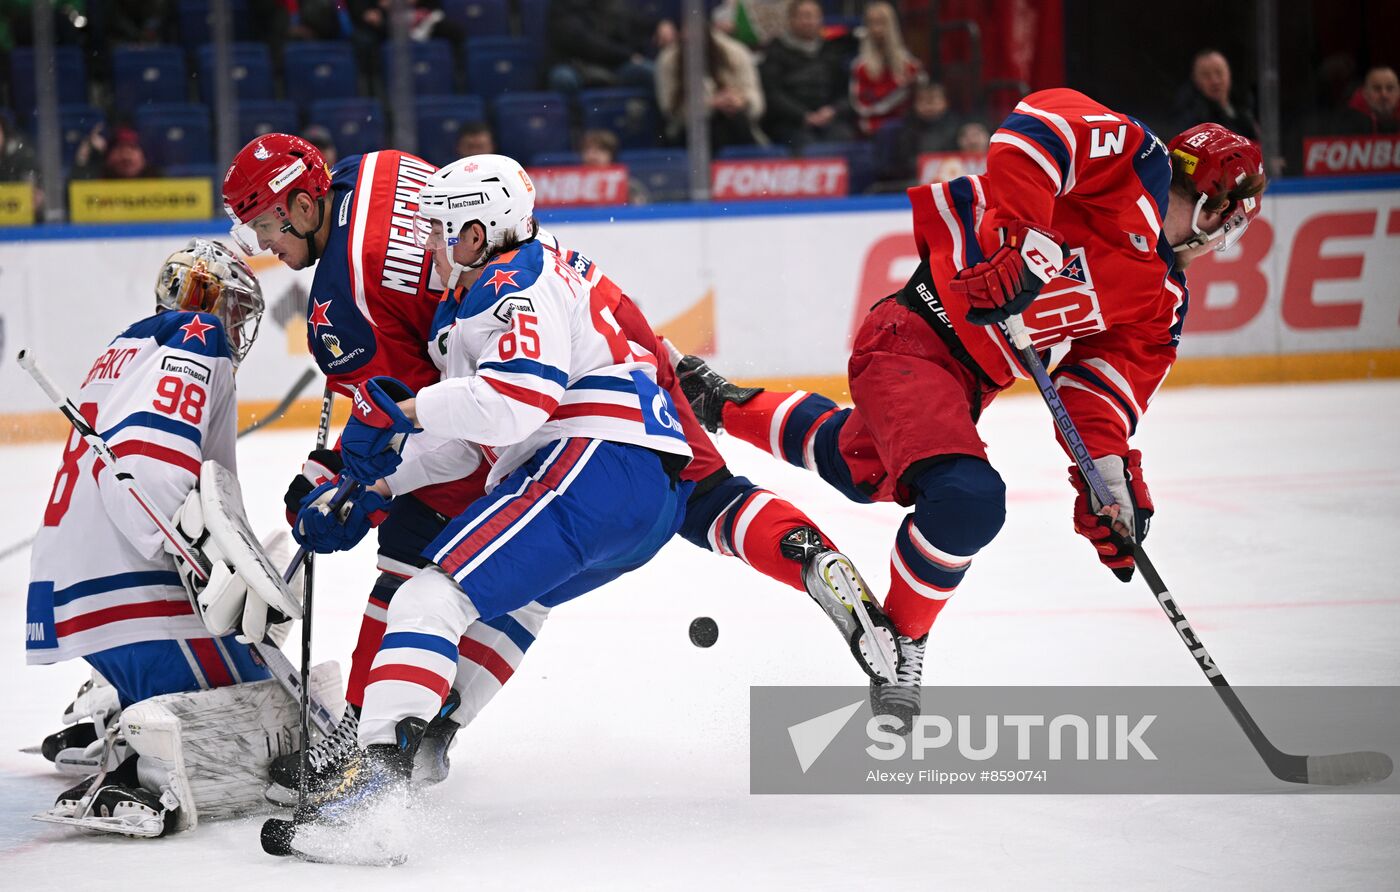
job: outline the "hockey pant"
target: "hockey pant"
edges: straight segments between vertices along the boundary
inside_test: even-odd
[[[114,686],[123,708],[156,695],[197,691],[268,679],[272,674],[253,654],[249,645],[238,642],[233,634],[219,638],[140,641],[86,655],[84,659]]]
[[[502,635],[495,623],[534,602],[548,609],[588,592],[649,561],[683,522],[686,498],[693,484],[668,475],[656,453],[641,447],[573,437],[547,445],[444,529],[423,554],[433,563],[401,586],[389,607],[387,629],[368,677],[359,727],[361,745],[393,742],[396,723],[409,716],[432,717],[455,682],[461,640]]]
[[[925,635],[967,571],[975,554],[996,536],[1005,518],[1005,487],[989,461],[974,420],[995,394],[983,392],[975,375],[957,361],[926,323],[890,299],[874,306],[859,331],[848,370],[855,409],[839,409],[828,397],[805,392],[763,392],[742,405],[725,405],[724,426],[728,432],[792,464],[812,470],[854,502],[892,501],[914,508],[899,527],[890,556],[891,585],[883,606],[899,632],[915,638]]]

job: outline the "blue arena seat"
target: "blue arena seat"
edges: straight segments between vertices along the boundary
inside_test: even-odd
[[[716,154],[716,160],[745,160],[782,159],[790,157],[790,153],[786,146],[778,145],[737,145],[721,147]]]
[[[78,147],[90,132],[98,125],[104,122],[105,116],[100,110],[88,105],[63,105],[58,108],[60,139],[62,146],[62,162],[64,166],[71,166]]]
[[[341,158],[385,148],[385,117],[380,103],[376,100],[363,98],[321,100],[311,103],[308,123],[319,124],[330,130]]]
[[[239,101],[270,100],[274,98],[271,56],[267,46],[260,43],[234,43],[230,46],[231,64],[230,72],[236,94]],[[210,106],[214,104],[215,80],[214,45],[207,44],[199,47],[196,53],[199,92],[201,101]]]
[[[177,11],[179,40],[184,47],[194,47],[211,42],[213,38],[210,10],[211,0],[179,0]],[[234,41],[249,40],[253,38],[252,21],[249,12],[248,0],[228,0]]]
[[[455,147],[459,131],[464,124],[474,121],[486,121],[485,105],[478,97],[466,95],[454,96],[422,96],[416,102],[418,155],[436,165],[443,165],[457,158]]]
[[[135,111],[135,124],[141,138],[143,147],[151,163],[162,168],[183,165],[213,163],[211,128],[208,110],[204,106],[188,103],[146,104]]]
[[[578,99],[583,129],[606,129],[617,135],[621,148],[646,148],[655,146],[660,132],[659,117],[653,91],[643,88],[606,88],[580,91]]]
[[[298,114],[295,104],[286,100],[239,101],[237,131],[240,146],[263,134],[272,132],[291,133],[299,133]]]
[[[345,42],[323,41],[307,41],[295,44],[294,51],[286,53],[284,60],[286,96],[304,110],[316,100],[350,98],[357,95],[357,70],[350,45]]]
[[[450,43],[445,40],[430,40],[421,42],[415,41],[409,43],[413,90],[419,95],[438,95],[454,93],[456,87],[456,69]],[[386,79],[386,86],[393,83],[394,57],[392,44],[386,43],[382,50],[383,67]]]
[[[630,176],[639,182],[646,191],[650,201],[655,202],[687,201],[689,197],[689,161],[687,152],[679,148],[660,148],[621,151],[617,159],[628,167]]]
[[[522,37],[528,40],[534,45],[543,47],[547,45],[547,28],[550,0],[519,0],[519,4],[522,27]]]
[[[509,0],[443,0],[441,6],[446,18],[451,21],[464,26],[467,32],[475,37],[499,35],[506,35],[510,34],[509,17]]]
[[[9,68],[11,102],[20,123],[24,123],[32,119],[36,106],[36,79],[34,50],[29,47],[16,47],[11,51]],[[77,46],[56,46],[55,51],[56,79],[59,105],[84,105],[88,102],[87,75],[82,51]]]
[[[570,151],[552,152],[539,152],[534,155],[531,164],[536,167],[563,166],[575,166],[583,163],[579,152]]]
[[[187,99],[187,79],[184,52],[179,48],[170,46],[128,47],[116,47],[112,53],[113,75],[113,105],[118,112],[129,113],[151,104],[184,103]]]
[[[538,152],[565,151],[570,149],[569,114],[565,97],[557,93],[543,92],[505,94],[497,100],[495,109],[497,145],[501,153],[527,162]]]
[[[468,87],[470,91],[489,100],[504,93],[530,91],[537,87],[539,80],[537,49],[524,39],[510,38],[477,38],[466,41]]]

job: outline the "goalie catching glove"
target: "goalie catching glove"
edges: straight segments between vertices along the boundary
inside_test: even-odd
[[[195,567],[169,543],[165,544],[193,606],[208,631],[215,637],[237,632],[251,641],[262,642],[267,634],[270,609],[276,611],[272,623],[301,617],[301,597],[282,580],[282,567],[275,567],[252,533],[243,511],[242,494],[232,473],[216,462],[207,460],[201,468],[200,481],[173,516],[173,523],[208,569],[207,580],[201,578],[202,570]]]
[[[1063,238],[1055,231],[1016,219],[1005,228],[1006,241],[989,259],[962,270],[947,284],[950,290],[964,295],[969,305],[966,321],[980,325],[993,325],[1024,312],[1046,284],[1056,277],[1064,263]]]
[[[1076,532],[1088,539],[1099,553],[1099,560],[1123,582],[1131,581],[1134,570],[1133,545],[1145,540],[1154,509],[1151,496],[1143,477],[1140,450],[1129,450],[1126,458],[1114,456],[1095,459],[1094,463],[1105,485],[1116,501],[1116,505],[1105,511],[1093,496],[1077,466],[1070,466],[1070,481],[1078,492],[1074,508],[1074,527]]]

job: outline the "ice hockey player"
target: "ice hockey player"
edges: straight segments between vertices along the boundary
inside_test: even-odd
[[[166,517],[171,517],[212,558],[235,560],[230,544],[204,536],[198,481],[210,478],[211,460],[230,472],[235,469],[236,403],[233,374],[254,342],[263,307],[260,287],[242,259],[218,242],[195,238],[163,263],[156,284],[156,313],[129,326],[97,357],[73,400],[119,459],[120,469],[105,464],[75,431],[68,440],[33,548],[27,612],[27,661],[38,665],[83,658],[105,682],[84,690],[67,718],[93,717],[91,762],[97,773],[61,795],[43,820],[138,836],[153,836],[252,807],[261,801],[262,777],[272,754],[289,747],[297,726],[297,706],[277,685],[246,642],[207,630],[208,610],[228,610],[229,601],[199,603],[188,565],[175,558],[155,523],[124,490],[117,472],[133,477]],[[219,589],[245,615],[266,624],[267,604],[232,586]],[[228,510],[242,512],[241,503],[227,503]]]
[[[413,231],[419,189],[436,168],[407,153],[389,150],[344,158],[330,171],[318,149],[298,136],[273,133],[255,138],[236,155],[223,181],[223,196],[235,241],[248,255],[269,251],[292,269],[316,268],[306,309],[308,348],[331,385],[344,397],[372,376],[389,375],[416,389],[438,381],[439,372],[427,355],[426,338],[442,286],[433,280],[432,266]],[[339,773],[342,759],[353,749],[363,693],[394,592],[425,562],[419,555],[447,524],[483,492],[486,471],[423,488],[390,504],[371,493],[357,495],[342,518],[330,518],[324,510],[340,480],[341,460],[337,449],[314,451],[290,485],[285,501],[299,541],[323,552],[347,547],[377,526],[379,574],[370,591],[352,659],[346,695],[349,706],[337,728],[308,753],[312,785]],[[445,777],[447,752],[460,721],[469,721],[512,672],[506,658],[518,661],[537,635],[543,617],[528,609],[498,620],[496,634],[480,633],[461,642],[457,657],[463,677],[477,680],[465,702],[454,692],[426,736],[420,778],[428,783]],[[283,804],[295,802],[300,760],[295,754],[274,761],[268,797]]]
[[[249,252],[268,250],[296,269],[328,256],[334,263],[319,263],[308,309],[308,340],[321,368],[343,388],[376,373],[396,377],[412,388],[437,380],[438,370],[426,370],[424,355],[442,283],[435,279],[410,228],[417,187],[434,168],[399,152],[379,152],[343,161],[327,179],[315,172],[324,167],[314,149],[292,136],[272,135],[253,140],[236,158],[224,183],[225,200],[240,244]],[[869,643],[854,611],[838,602],[866,589],[855,569],[806,515],[787,501],[730,473],[687,407],[677,415],[697,456],[684,475],[697,483],[681,533],[696,545],[741,558],[763,573],[814,595],[854,650]],[[393,592],[424,559],[420,552],[455,514],[484,492],[485,467],[458,483],[427,486],[387,507],[389,520],[379,527],[380,577],[371,593],[355,653],[346,700],[353,706],[336,732],[310,752],[314,784],[337,773],[355,738],[358,707]],[[536,604],[471,629],[459,644],[458,681],[443,717],[432,723],[419,756],[427,780],[439,779],[446,770],[445,750],[458,726],[469,722],[512,675],[542,627],[548,609]],[[345,549],[359,540],[386,506],[371,494],[357,500],[353,511],[339,520],[319,514],[336,484],[340,454],[329,450],[312,456],[288,493],[288,511],[302,514],[296,525],[300,541],[322,552]],[[634,304],[587,259],[571,252],[565,260],[593,283],[604,312],[645,356],[659,354],[659,340]],[[274,763],[270,798],[286,804],[293,800],[298,760],[287,758]],[[355,198],[361,170],[372,159],[369,200]],[[861,607],[875,627],[885,622],[877,604],[862,599]],[[669,365],[656,371],[677,399],[680,395]],[[334,217],[317,207],[339,207]],[[396,180],[385,171],[403,171]]]
[[[521,165],[504,156],[482,155],[459,160],[433,174],[420,193],[420,214],[431,223],[428,248],[456,303],[456,320],[433,341],[446,367],[442,381],[413,391],[391,378],[374,377],[359,388],[341,444],[347,474],[386,495],[461,476],[484,459],[490,464],[488,494],[454,519],[423,553],[432,561],[401,587],[389,608],[387,628],[365,692],[357,752],[336,786],[317,792],[297,821],[338,825],[408,781],[418,743],[454,681],[458,640],[471,628],[535,601],[553,608],[646,563],[678,529],[691,484],[679,478],[691,455],[670,399],[656,382],[653,365],[630,354],[591,295],[592,285],[535,238],[531,201],[518,200],[534,188]]]
[[[695,356],[681,362],[682,383],[700,419],[802,467],[805,456],[791,444],[810,444],[808,465],[854,502],[891,501],[914,508],[897,530],[885,609],[898,630],[902,664],[897,683],[871,685],[874,711],[908,720],[916,713],[928,631],[979,551],[998,533],[1005,517],[1005,488],[977,433],[978,416],[997,394],[1026,374],[996,325],[1018,314],[1041,352],[1068,343],[1053,379],[1119,506],[1106,514],[1090,503],[1083,481],[1072,469],[1074,529],[1093,543],[1102,562],[1125,582],[1132,575],[1131,543],[1145,536],[1153,509],[1139,454],[1128,441],[1173,362],[1189,304],[1185,269],[1195,256],[1234,245],[1258,213],[1265,183],[1258,146],[1215,124],[1198,125],[1164,145],[1145,125],[1070,89],[1055,89],[1027,95],[993,136],[986,174],[910,188],[915,241],[922,263],[904,288],[876,304],[860,326],[848,367],[854,410],[841,410],[818,394],[761,392],[736,387]]]

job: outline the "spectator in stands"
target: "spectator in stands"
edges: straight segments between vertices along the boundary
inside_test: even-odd
[[[113,0],[105,5],[105,42],[112,44],[160,44],[174,37],[175,0]]]
[[[73,177],[77,179],[127,179],[160,177],[160,171],[149,163],[137,131],[127,124],[118,124],[112,127],[109,139],[104,124],[94,128],[76,150]]]
[[[333,167],[337,162],[339,158],[333,135],[329,129],[321,125],[313,124],[305,129],[302,136],[320,151],[328,167]]]
[[[747,48],[715,27],[709,27],[706,47],[705,105],[709,110],[710,143],[712,150],[731,145],[746,145],[767,141],[758,125],[764,111],[765,104],[755,61]],[[665,119],[665,138],[672,143],[684,142],[686,115],[684,41],[682,37],[661,51],[656,64],[656,87],[658,104]]]
[[[1353,96],[1341,116],[1339,133],[1360,135],[1389,134],[1400,132],[1400,121],[1397,117],[1397,105],[1400,101],[1400,81],[1395,70],[1388,66],[1376,66],[1368,71],[1362,86]]]
[[[957,151],[966,154],[985,154],[989,151],[991,135],[986,125],[980,122],[969,122],[962,125],[957,131],[956,144]]]
[[[383,87],[380,52],[391,31],[390,14],[393,0],[285,0],[301,7],[301,16],[305,22],[310,7],[315,9],[317,17],[328,29],[337,26],[343,27],[348,18],[351,39],[361,75],[367,79],[373,93]],[[466,35],[465,30],[457,23],[446,18],[440,0],[410,0],[411,11],[410,38],[416,41],[439,39],[448,41],[455,58]],[[450,92],[452,85],[450,71],[445,91]],[[343,12],[347,6],[349,11],[348,17]],[[461,67],[459,58],[455,67]]]
[[[919,86],[915,91],[912,109],[899,124],[899,131],[894,141],[894,156],[885,175],[902,179],[914,176],[918,157],[923,153],[950,152],[957,149],[957,136],[961,122],[951,111],[945,88],[939,83],[927,83]]]
[[[869,137],[885,123],[897,120],[910,109],[914,88],[927,80],[922,66],[906,48],[894,7],[884,0],[877,0],[866,7],[864,15],[864,29],[860,38],[858,55],[851,69],[850,100],[861,135]]]
[[[34,183],[36,179],[36,164],[33,150],[20,135],[7,129],[5,116],[0,115],[0,182],[27,182]]]
[[[354,30],[354,23],[350,11],[345,3],[332,0],[275,0],[286,19],[285,29],[288,37],[298,40],[341,40],[350,37]]]
[[[668,21],[658,22],[645,17],[624,0],[553,0],[550,4],[547,37],[551,60],[548,82],[551,89],[571,96],[582,88],[621,86],[649,87],[655,78],[655,67],[648,54],[675,40],[675,25]]]
[[[1202,49],[1193,58],[1190,84],[1183,86],[1178,97],[1178,132],[1204,122],[1218,123],[1247,138],[1257,142],[1260,138],[1259,126],[1253,115],[1232,96],[1232,78],[1229,63],[1222,53],[1214,49]]]
[[[496,152],[494,137],[489,125],[481,121],[473,121],[463,124],[459,131],[455,146],[458,158],[481,154],[492,154]]]
[[[593,129],[584,132],[580,138],[579,149],[582,165],[593,166],[601,167],[615,164],[619,147],[618,137],[607,129]]]
[[[847,119],[849,104],[847,98],[849,74],[847,60],[840,48],[822,39],[823,11],[817,0],[791,0],[788,17],[788,32],[772,42],[767,50],[761,71],[768,111],[763,128],[775,141],[795,146],[814,141],[836,141],[849,139],[854,133]]]

